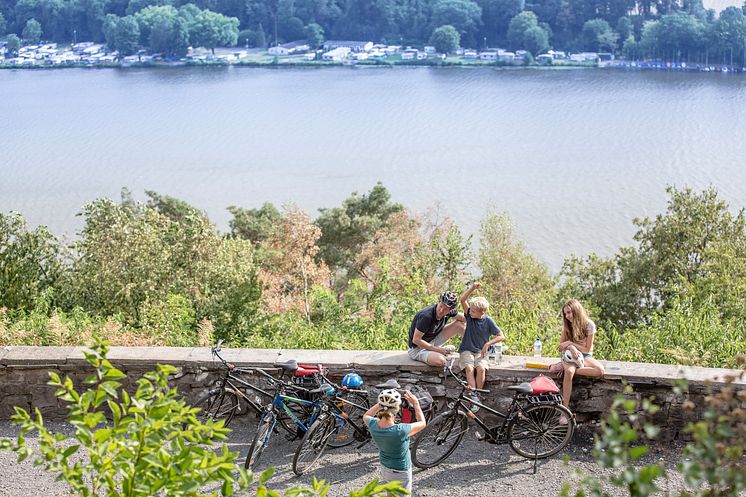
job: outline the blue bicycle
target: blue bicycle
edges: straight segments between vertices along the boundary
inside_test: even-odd
[[[351,444],[356,438],[356,428],[369,406],[366,390],[352,390],[334,386],[323,374],[323,368],[319,366],[319,379],[321,386],[314,389],[306,389],[278,379],[261,370],[255,371],[277,387],[273,400],[266,408],[259,422],[256,433],[249,449],[245,462],[245,469],[253,469],[266,448],[280,416],[287,417],[289,421],[296,424],[299,432],[306,433],[321,414],[329,411],[329,405],[333,403],[334,429],[324,444],[333,447],[341,447]],[[298,366],[292,363],[280,366],[287,370]],[[297,392],[303,393],[303,399]]]

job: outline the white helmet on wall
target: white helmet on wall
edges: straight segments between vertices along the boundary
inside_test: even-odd
[[[380,392],[378,396],[378,402],[382,407],[387,408],[399,408],[402,400],[401,395],[397,390],[393,389],[388,389]]]

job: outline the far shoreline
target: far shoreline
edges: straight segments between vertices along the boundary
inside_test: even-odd
[[[577,70],[604,70],[681,73],[709,73],[746,74],[746,68],[717,65],[706,67],[699,65],[682,67],[664,62],[645,62],[635,63],[622,60],[610,65],[600,66],[594,63],[576,63],[564,62],[560,64],[513,64],[476,61],[472,62],[421,60],[422,61],[360,62],[355,63],[310,61],[261,62],[251,61],[227,62],[220,61],[195,63],[189,62],[110,63],[93,65],[80,63],[47,65],[18,65],[0,64],[0,70],[12,70],[37,71],[75,69],[97,70],[108,69],[156,69],[189,68],[227,68],[298,69],[348,68],[353,69],[373,68],[380,69],[412,68],[461,69],[531,70],[548,71]]]

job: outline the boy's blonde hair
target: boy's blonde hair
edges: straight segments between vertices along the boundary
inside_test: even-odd
[[[478,312],[485,313],[489,310],[490,305],[486,298],[481,296],[473,298],[469,300],[469,307],[473,309]]]

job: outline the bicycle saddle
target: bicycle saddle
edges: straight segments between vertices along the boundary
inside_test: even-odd
[[[508,386],[507,389],[515,391],[519,393],[529,394],[533,392],[533,388],[529,383],[525,382],[522,383],[518,385]]]
[[[282,363],[274,363],[274,367],[280,368],[284,370],[290,371],[294,371],[298,369],[298,365],[296,360],[292,359]]]
[[[395,379],[391,379],[383,383],[375,385],[376,388],[387,389],[400,389],[401,387],[397,380]]]

